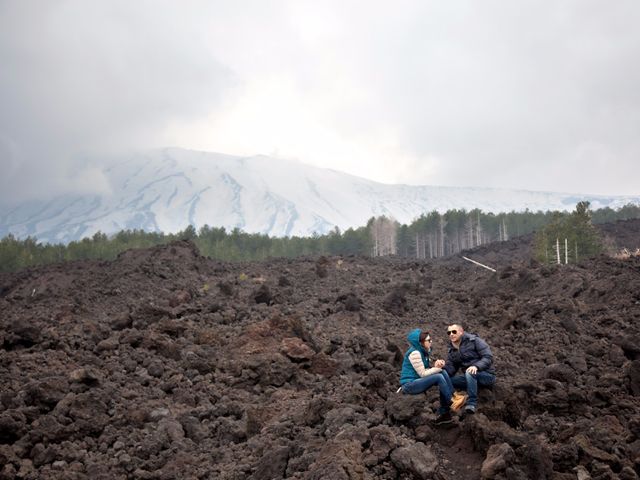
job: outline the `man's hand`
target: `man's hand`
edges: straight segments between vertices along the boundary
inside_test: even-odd
[[[475,375],[477,372],[477,367],[475,366],[471,366],[467,368],[466,372],[470,374]]]
[[[438,368],[444,368],[445,362],[443,359],[438,359],[437,361],[436,359],[434,366]]]

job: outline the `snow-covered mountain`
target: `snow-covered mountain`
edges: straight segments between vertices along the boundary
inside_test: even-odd
[[[46,242],[64,243],[93,235],[97,230],[109,234],[125,229],[143,229],[149,231],[176,232],[191,224],[197,229],[205,224],[273,236],[306,236],[326,233],[338,226],[341,230],[364,225],[371,216],[385,215],[393,217],[402,223],[409,223],[421,214],[435,210],[442,212],[451,209],[480,209],[486,212],[501,212],[529,210],[572,210],[578,201],[589,200],[594,209],[605,207],[617,208],[628,203],[640,203],[640,197],[582,195],[498,189],[395,185],[382,184],[332,170],[313,167],[297,162],[263,156],[245,158],[172,148],[122,156],[104,169],[112,190],[110,194],[61,196],[50,201],[29,202],[9,208],[0,206],[0,238],[10,233],[19,238],[30,236]]]

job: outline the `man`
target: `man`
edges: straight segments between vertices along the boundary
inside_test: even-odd
[[[466,333],[461,325],[454,324],[447,327],[447,334],[450,341],[447,360],[439,360],[435,362],[435,367],[442,368],[450,375],[453,386],[459,390],[467,390],[468,397],[465,408],[465,413],[470,414],[476,413],[478,385],[488,387],[494,385],[496,380],[495,370],[493,366],[493,356],[487,343],[477,335]],[[459,369],[463,371],[463,375],[453,376]]]

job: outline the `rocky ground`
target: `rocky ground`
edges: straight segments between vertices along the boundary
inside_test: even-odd
[[[202,258],[190,242],[124,253],[113,262],[79,262],[33,269],[0,277],[0,479],[172,479],[176,478],[263,479],[421,479],[637,479],[640,469],[640,256],[621,260],[603,256],[575,266],[544,266],[530,260],[530,237],[482,247],[464,254],[498,269],[496,274],[456,257],[433,262],[347,257],[279,259],[258,263],[225,263]],[[499,379],[494,391],[482,391],[479,412],[441,428],[434,425],[437,392],[414,396],[395,394],[406,333],[415,326],[431,330],[437,356],[445,355],[445,327],[456,321],[486,339],[493,349]],[[634,250],[640,246],[640,221],[629,221],[604,228],[612,247]]]

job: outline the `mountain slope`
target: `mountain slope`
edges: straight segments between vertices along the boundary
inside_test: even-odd
[[[58,197],[49,202],[30,202],[9,208],[0,206],[0,238],[10,233],[19,238],[31,236],[47,242],[69,242],[101,231],[108,234],[125,229],[143,229],[149,231],[176,232],[190,224],[198,228],[206,224],[229,229],[238,228],[251,233],[260,233],[277,236],[325,234],[337,226],[342,229],[364,225],[371,216],[388,215],[406,224],[425,212],[476,208],[495,213],[516,210],[571,210],[579,200],[590,200],[594,209],[606,206],[615,208],[631,202],[640,203],[640,197],[613,197],[492,189],[396,185],[382,184],[332,170],[318,168],[291,161],[262,156],[247,158],[170,148],[131,155],[113,160],[104,170],[113,191],[104,195],[68,195]]]

